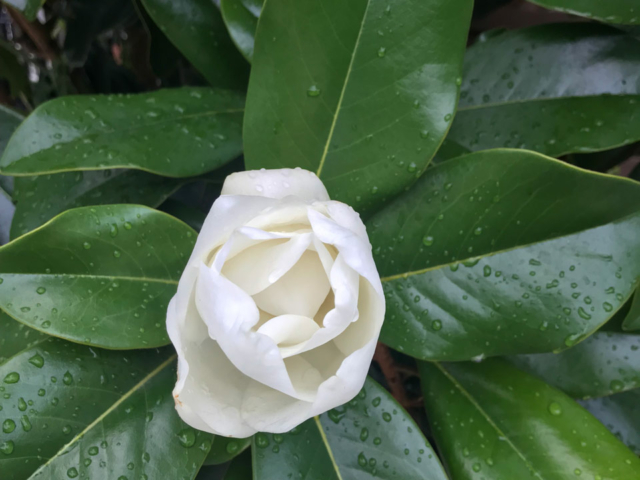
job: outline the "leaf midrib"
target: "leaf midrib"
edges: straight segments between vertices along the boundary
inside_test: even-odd
[[[244,112],[244,108],[237,109],[219,110],[214,110],[185,115],[177,116],[169,119],[159,120],[154,122],[124,126],[120,129],[113,128],[97,131],[85,133],[64,142],[58,142],[29,154],[13,159],[6,165],[0,165],[0,172],[8,172],[14,176],[18,176],[33,175],[33,172],[11,172],[11,167],[20,163],[24,160],[52,149],[57,145],[62,145],[71,146],[88,137],[101,136],[110,136],[116,134],[129,133],[149,128],[154,128],[160,125],[177,122],[186,119],[198,118],[228,113],[239,113]],[[134,168],[153,173],[155,171],[123,164],[124,165],[110,165],[107,167],[96,167],[82,168],[82,170],[100,170],[118,168]],[[80,168],[74,168],[70,169],[59,169],[47,171],[39,171],[38,175],[45,174],[80,170]],[[6,145],[5,154],[9,149],[9,144]],[[0,164],[1,162],[5,155],[0,155]]]
[[[327,437],[323,429],[319,416],[315,416],[314,421],[319,432],[324,445],[330,458],[330,459],[338,480],[343,480],[341,475],[340,470],[334,457],[333,452],[330,445]]]
[[[31,276],[48,277],[58,278],[63,277],[70,279],[82,278],[95,279],[102,279],[138,282],[159,283],[173,285],[178,285],[178,281],[176,280],[156,278],[140,277],[134,277],[114,275],[102,275],[80,274],[61,273],[57,274],[53,273],[35,273],[13,272],[0,272],[3,275]]]
[[[114,411],[125,401],[135,393],[141,389],[145,384],[156,376],[168,366],[176,359],[177,355],[174,353],[129,390],[123,395],[83,430],[68,443],[59,449],[57,453],[46,462],[39,467],[27,480],[35,479],[38,474],[76,443],[88,432],[105,419],[108,415]]]
[[[640,98],[640,94],[614,94],[600,93],[602,94],[588,95],[559,96],[557,97],[543,97],[523,99],[500,102],[494,102],[475,105],[471,105],[458,108],[456,112],[461,112],[485,109],[486,108],[493,108],[535,102],[571,100],[598,98],[620,98],[629,97]]]
[[[495,431],[496,431],[500,438],[504,438],[504,440],[512,449],[516,454],[525,464],[530,471],[540,480],[545,480],[529,461],[524,454],[516,446],[512,441],[500,428],[478,403],[472,395],[448,372],[437,362],[432,362],[441,372],[453,385],[472,405]]]
[[[476,256],[468,257],[439,265],[411,271],[395,274],[389,276],[381,277],[381,282],[386,282],[418,275],[471,261],[480,260],[500,254],[511,252],[516,250],[523,249],[564,238],[570,237],[601,228],[613,224],[622,223],[627,220],[640,215],[640,210],[628,215],[613,219],[606,223],[567,234],[548,238],[534,242],[518,245],[504,249]]]
[[[367,17],[368,10],[372,0],[368,0],[363,15],[360,26],[347,71],[345,77],[340,95],[333,118],[331,126],[325,143],[323,152],[316,174],[320,178],[328,152],[329,148],[340,113],[341,107],[353,68],[353,64],[359,47],[361,36],[364,29],[364,24]]]

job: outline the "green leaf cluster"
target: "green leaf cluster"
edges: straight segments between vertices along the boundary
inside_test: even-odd
[[[509,2],[460,0],[146,0],[134,2],[55,2],[4,0],[15,37],[0,38],[0,387],[0,479],[360,480],[374,478],[413,480],[544,479],[634,480],[640,477],[640,296],[640,191],[637,147],[640,137],[640,4],[632,0],[532,0],[526,7],[548,20],[532,25],[490,23]],[[177,416],[171,391],[176,380],[176,359],[165,328],[166,310],[206,215],[227,174],[241,169],[300,167],[317,173],[333,198],[353,206],[364,219],[386,298],[386,316],[380,340],[392,355],[378,355],[362,390],[351,402],[311,419],[285,434],[259,433],[248,439],[226,438],[191,429]]]

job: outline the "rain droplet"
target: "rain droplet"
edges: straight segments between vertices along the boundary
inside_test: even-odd
[[[321,91],[316,85],[312,85],[307,91],[307,95],[310,97],[316,97],[320,95]]]
[[[10,372],[12,373],[7,374],[4,379],[4,383],[11,384],[19,383],[20,377],[19,373],[15,372]]]
[[[44,359],[41,355],[37,354],[35,354],[35,355],[28,359],[29,363],[37,367],[38,368],[42,368],[44,365]]]
[[[180,431],[178,435],[178,439],[180,443],[183,447],[188,448],[192,447],[195,443],[196,437],[195,433],[193,429],[188,428]]]
[[[553,402],[549,404],[548,409],[548,410],[551,415],[558,416],[562,414],[562,410],[561,406],[557,403]]]

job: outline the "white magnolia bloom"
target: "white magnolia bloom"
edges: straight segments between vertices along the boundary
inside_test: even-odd
[[[350,206],[330,200],[324,185],[313,173],[298,168],[234,173],[228,177],[206,220],[167,313],[167,329],[178,354],[178,380],[173,391],[177,410],[184,421],[195,428],[224,436],[247,437],[258,431],[277,433],[285,432],[308,419],[351,400],[363,386],[383,321],[385,308],[384,296],[365,228],[358,214]]]

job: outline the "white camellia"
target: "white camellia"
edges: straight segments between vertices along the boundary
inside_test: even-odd
[[[310,418],[351,400],[362,388],[374,351],[384,317],[385,301],[365,228],[358,214],[350,206],[330,200],[324,185],[313,173],[298,168],[234,173],[228,177],[206,220],[167,312],[167,329],[178,354],[178,380],[173,391],[177,410],[184,421],[195,428],[224,436],[247,437],[259,431],[282,433]]]

